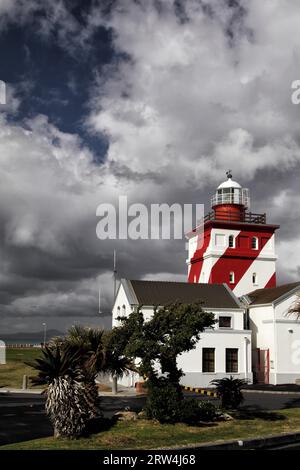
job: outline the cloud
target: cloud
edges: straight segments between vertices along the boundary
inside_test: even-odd
[[[226,166],[235,166],[237,176],[250,180],[261,169],[281,167],[282,171],[299,164],[299,132],[295,116],[298,112],[290,102],[290,83],[293,76],[299,43],[295,18],[300,8],[294,1],[288,10],[277,3],[265,2],[261,12],[261,2],[228,2],[224,1],[198,2],[192,0],[184,3],[186,21],[179,21],[172,1],[164,2],[161,9],[155,8],[155,2],[121,2],[104,24],[113,29],[114,47],[124,57],[107,70],[107,77],[101,75],[93,91],[88,125],[97,132],[104,132],[110,139],[108,161],[116,162],[141,175],[151,172],[175,178],[179,186],[186,186],[189,182],[197,186],[220,179]],[[289,24],[294,31],[292,45]],[[275,18],[270,25],[269,17]]]
[[[103,163],[97,164],[84,139],[85,135],[64,133],[44,115],[37,115],[22,121],[10,120],[7,109],[2,113],[0,123],[0,255],[1,323],[5,329],[13,329],[22,316],[38,329],[43,318],[63,327],[81,317],[90,322],[97,315],[99,283],[103,290],[103,311],[109,315],[112,290],[112,251],[117,247],[119,276],[135,278],[185,279],[185,241],[133,241],[101,242],[96,238],[96,208],[100,202],[117,203],[118,195],[128,195],[129,202],[206,203],[230,166],[235,179],[251,189],[253,212],[267,212],[271,223],[281,223],[278,246],[279,258],[278,270],[281,283],[299,277],[300,260],[294,254],[299,244],[299,114],[300,108],[291,104],[291,82],[298,78],[300,38],[298,32],[300,5],[294,0],[282,2],[252,0],[231,2],[223,0],[175,2],[117,0],[110,9],[98,5],[93,9],[86,9],[80,19],[70,12],[66,2],[47,2],[22,1],[0,2],[0,23],[5,28],[16,22],[26,27],[34,21],[43,40],[57,42],[69,53],[92,54],[96,33],[101,27],[111,32],[113,54],[109,64],[94,70],[95,81],[89,91],[90,99],[84,123],[91,136],[105,134],[109,144]],[[79,78],[75,70],[69,70],[69,87],[75,91]]]

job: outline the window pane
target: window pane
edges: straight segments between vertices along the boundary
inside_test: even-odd
[[[252,249],[257,249],[258,245],[258,239],[255,237],[253,237],[252,240]]]
[[[215,370],[215,349],[213,348],[202,348],[202,372],[214,372]]]
[[[219,319],[219,327],[224,328],[231,328],[231,317],[227,316],[220,316]]]
[[[237,373],[238,371],[238,349],[228,348],[226,350],[226,373]]]

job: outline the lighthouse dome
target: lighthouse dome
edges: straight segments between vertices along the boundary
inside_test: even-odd
[[[229,179],[219,185],[217,189],[228,188],[237,188],[241,189],[242,188],[240,184],[230,178],[227,178]]]

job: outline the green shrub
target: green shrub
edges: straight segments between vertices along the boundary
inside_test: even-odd
[[[210,402],[211,401],[198,400],[200,413],[200,421],[205,421],[209,422],[215,420],[218,415],[218,410],[214,403]]]
[[[211,402],[202,400],[195,398],[186,398],[182,401],[181,410],[181,421],[190,424],[195,424],[201,421],[208,422],[212,421],[216,418],[218,414],[216,406]]]
[[[155,419],[162,423],[174,423],[180,421],[182,406],[182,393],[179,387],[171,383],[166,378],[161,378],[155,381],[155,384],[148,382],[148,395],[145,409],[146,415],[148,419]]]

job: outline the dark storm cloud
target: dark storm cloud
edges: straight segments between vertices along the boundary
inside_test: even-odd
[[[233,170],[234,178],[251,191],[252,212],[266,212],[269,223],[282,224],[277,239],[278,277],[281,282],[295,280],[300,272],[299,203],[300,139],[299,120],[300,108],[290,102],[290,85],[300,69],[298,26],[300,15],[300,5],[292,0],[289,9],[272,2],[215,0],[116,2],[86,2],[82,10],[79,2],[17,1],[0,3],[1,38],[12,45],[5,59],[7,76],[2,77],[11,83],[8,105],[0,110],[0,331],[41,330],[41,324],[46,321],[49,328],[64,330],[77,321],[109,327],[113,285],[112,273],[113,249],[117,250],[119,277],[184,280],[186,276],[186,259],[185,240],[158,241],[122,240],[99,241],[96,236],[96,208],[101,202],[117,204],[119,195],[127,195],[129,203],[202,203],[210,211],[210,198],[229,167]],[[101,315],[98,303],[99,286],[101,290]],[[39,25],[33,35],[31,25]]]

